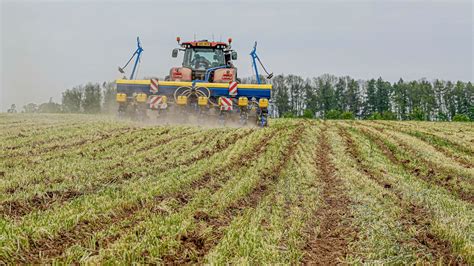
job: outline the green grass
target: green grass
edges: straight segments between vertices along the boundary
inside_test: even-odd
[[[474,263],[474,229],[472,148],[461,141],[474,139],[474,131],[462,123],[375,122],[369,121],[323,121],[296,119],[273,119],[268,128],[211,128],[134,123],[129,121],[118,121],[104,116],[0,114],[0,263],[143,263],[284,264],[339,262],[350,264],[377,264]],[[331,209],[345,212],[333,218]],[[334,219],[334,225],[328,229],[323,226]],[[332,179],[337,180],[336,187],[331,188]]]

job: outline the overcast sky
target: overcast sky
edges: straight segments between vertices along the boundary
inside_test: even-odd
[[[469,81],[474,81],[473,54],[473,1],[237,1],[155,1],[151,2],[119,1],[1,1],[1,67],[0,108],[3,112],[14,102],[19,108],[29,102],[42,103],[53,97],[54,101],[61,102],[61,92],[68,88],[88,82],[100,82],[114,80],[119,76],[117,66],[124,64],[136,47],[135,36],[140,36],[144,50],[139,76],[165,76],[171,66],[180,64],[179,59],[171,59],[171,50],[176,47],[175,36],[181,36],[182,40],[205,39],[225,40],[229,37],[234,38],[233,46],[239,53],[239,59],[236,63],[240,76],[252,75],[249,53],[255,40],[259,42],[258,51],[262,60],[273,73],[295,74],[310,77],[326,73],[337,75],[349,75],[358,79],[364,79],[381,77],[390,81],[396,81],[401,77],[407,80],[426,78],[430,80],[436,78]]]

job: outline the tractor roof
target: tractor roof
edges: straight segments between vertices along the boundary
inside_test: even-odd
[[[210,42],[207,40],[199,40],[201,41],[196,41],[184,42],[180,45],[184,48],[199,47],[203,47],[218,48],[223,49],[228,47],[228,44],[224,42]]]

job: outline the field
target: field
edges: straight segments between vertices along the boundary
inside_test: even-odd
[[[469,123],[396,122],[366,121],[328,121],[291,119],[271,120],[269,128],[207,128],[187,126],[142,125],[98,116],[72,115],[12,115],[0,114],[0,263],[70,263],[77,262],[100,263],[132,262],[153,263],[253,263],[350,263],[445,263],[474,264],[474,125]]]

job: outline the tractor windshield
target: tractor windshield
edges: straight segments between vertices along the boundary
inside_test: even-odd
[[[190,48],[185,51],[183,66],[190,68],[194,70],[205,70],[209,68],[221,66],[225,65],[224,53],[222,49],[204,48]]]

